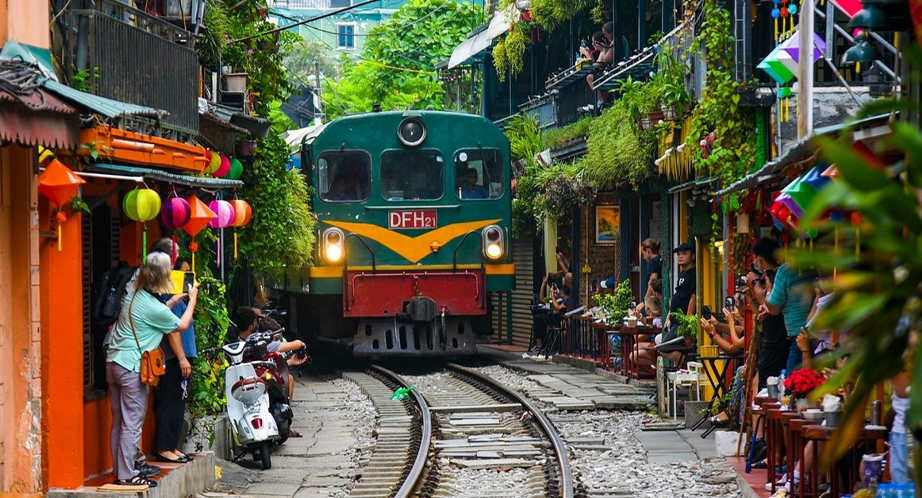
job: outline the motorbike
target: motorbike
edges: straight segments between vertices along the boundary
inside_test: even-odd
[[[264,357],[268,354],[265,334],[254,333],[244,341],[227,344],[219,348],[211,348],[202,352],[206,354],[221,351],[225,354],[230,364],[225,373],[225,388],[228,416],[235,441],[244,451],[235,457],[235,461],[245,453],[252,453],[255,461],[259,461],[264,469],[271,469],[271,450],[273,445],[280,437],[279,428],[271,409],[268,384],[263,377],[267,375],[277,376],[276,363],[268,361],[245,361],[245,358],[255,358]],[[263,368],[263,375],[257,374],[257,368]]]
[[[288,395],[289,371],[287,359],[280,353],[268,350],[268,344],[280,337],[285,329],[281,329],[276,331],[253,334],[248,338],[248,342],[252,341],[253,347],[246,349],[244,354],[243,361],[248,362],[253,366],[257,375],[265,382],[269,399],[269,409],[278,428],[279,435],[276,444],[283,444],[289,438],[293,416]]]

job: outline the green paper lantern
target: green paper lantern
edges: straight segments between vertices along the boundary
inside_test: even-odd
[[[242,176],[243,170],[243,165],[238,159],[234,158],[230,160],[230,169],[228,173],[224,177],[225,179],[238,180]]]
[[[151,189],[145,188],[139,188],[129,192],[123,200],[123,210],[128,218],[135,221],[145,222],[153,219],[159,214],[161,207],[161,200],[157,192]]]

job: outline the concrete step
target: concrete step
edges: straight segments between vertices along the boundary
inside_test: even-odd
[[[46,496],[50,498],[124,498],[130,495],[135,495],[144,498],[171,498],[193,496],[213,486],[215,481],[215,460],[213,451],[194,455],[194,461],[179,465],[154,462],[149,462],[163,468],[160,474],[153,479],[158,482],[158,486],[141,493],[107,492],[97,492],[97,486],[115,481],[111,476],[107,478],[101,477],[90,480],[94,485],[82,486],[76,489],[67,489],[53,488],[49,490]]]

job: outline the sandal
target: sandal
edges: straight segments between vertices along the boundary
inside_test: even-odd
[[[190,462],[194,460],[194,456],[180,452],[181,451],[173,451],[176,453],[180,455],[180,459],[184,459]]]
[[[125,486],[146,485],[151,488],[157,487],[158,482],[138,475],[128,480],[118,479],[114,481],[114,485]]]

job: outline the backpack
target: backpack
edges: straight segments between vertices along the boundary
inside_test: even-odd
[[[117,267],[105,273],[99,278],[94,286],[91,306],[93,326],[98,330],[107,328],[117,320],[121,310],[122,301],[127,292],[126,288],[137,270],[137,267],[132,267],[122,260]]]

